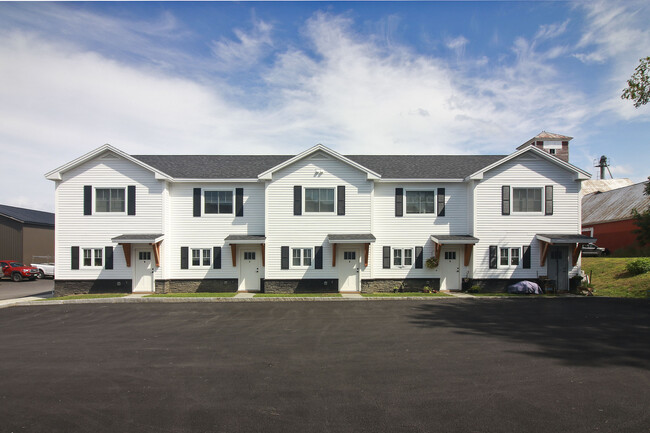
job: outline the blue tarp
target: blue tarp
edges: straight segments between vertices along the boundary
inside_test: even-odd
[[[511,285],[507,289],[508,293],[521,294],[541,294],[543,293],[540,287],[537,283],[529,281],[521,281]]]

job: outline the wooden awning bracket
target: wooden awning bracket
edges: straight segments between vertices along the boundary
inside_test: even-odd
[[[364,246],[364,266],[367,267],[369,263],[369,248],[370,244],[369,243],[365,243]]]
[[[549,247],[551,244],[545,241],[541,240],[539,240],[540,244],[540,251],[541,249],[540,256],[540,266],[545,266],[545,264],[548,252]]]
[[[160,245],[163,241],[157,241],[159,242],[149,244],[153,247],[153,252],[154,256],[155,264],[156,267],[160,267]]]
[[[337,244],[335,243],[333,243],[332,246],[333,251],[332,256],[332,267],[335,267],[336,265],[336,260]]]
[[[584,244],[576,243],[572,253],[572,266],[576,266],[578,261],[580,257],[582,246]]]
[[[117,245],[121,245],[123,249],[123,251],[125,258],[126,266],[129,267],[131,266],[131,243],[120,243]]]
[[[235,244],[230,244],[231,250],[232,263],[233,267],[236,267],[236,261],[237,249],[237,245]]]
[[[464,266],[469,266],[471,256],[473,249],[473,244],[465,244],[464,253]]]
[[[440,258],[441,246],[442,246],[440,243],[434,242],[434,257],[438,259]]]
[[[261,247],[262,261],[262,266],[265,267],[265,243],[261,243]]]

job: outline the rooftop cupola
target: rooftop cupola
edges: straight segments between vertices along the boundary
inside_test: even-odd
[[[565,162],[569,162],[569,142],[573,137],[542,131],[542,132],[516,148],[521,149],[527,146],[532,145],[548,153],[557,157]]]

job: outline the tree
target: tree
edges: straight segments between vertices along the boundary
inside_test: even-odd
[[[650,244],[650,206],[644,210],[640,214],[636,209],[632,209],[632,214],[636,224],[639,228],[633,231],[637,236],[638,241],[643,245]],[[644,191],[644,195],[650,196],[650,175],[648,181],[645,186]]]
[[[636,67],[635,71],[631,77],[627,82],[628,86],[623,92],[621,96],[622,99],[629,99],[635,101],[634,106],[637,108],[649,102],[650,98],[650,56],[639,60],[640,64]]]

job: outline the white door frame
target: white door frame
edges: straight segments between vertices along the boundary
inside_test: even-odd
[[[348,291],[360,292],[361,288],[362,255],[362,250],[364,250],[357,245],[346,246],[348,244],[339,244],[337,254],[338,254],[337,261],[339,269],[338,273],[339,283],[339,292],[343,291],[343,286],[342,281],[351,278],[355,278],[354,286],[354,290],[345,289]],[[356,271],[354,276],[348,272],[342,275],[344,270],[348,270],[349,268],[343,266],[344,260],[344,255],[345,251],[355,251],[355,267]]]
[[[260,280],[264,277],[264,268],[262,264],[261,256],[262,252],[261,245],[255,244],[242,244],[237,246],[237,255],[239,264],[239,268],[238,291],[261,291],[261,284]],[[256,278],[250,282],[245,279],[244,268],[249,265],[249,261],[245,260],[244,259],[245,252],[254,252],[255,256]]]
[[[462,289],[461,280],[461,256],[463,253],[463,249],[458,245],[443,245],[440,251],[439,266],[441,267],[440,288],[442,290],[447,290],[458,291]],[[452,265],[446,262],[445,256],[445,252],[453,252],[456,254],[456,259],[457,266],[455,270]],[[455,271],[456,278],[449,279],[450,275],[452,278]],[[444,287],[442,286],[444,281]]]
[[[155,292],[155,264],[153,250],[153,246],[136,246],[132,248],[132,261],[133,265],[132,284],[132,292]],[[140,279],[140,275],[138,272],[140,268],[139,259],[139,252],[148,252],[150,258],[149,260],[151,264],[151,287],[148,288],[144,287],[137,287]]]

